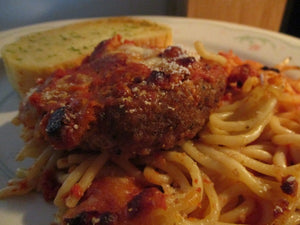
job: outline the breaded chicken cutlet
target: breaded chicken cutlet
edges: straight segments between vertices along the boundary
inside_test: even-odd
[[[100,151],[107,150],[111,152],[132,156],[149,154],[154,151],[170,149],[185,140],[195,138],[204,125],[212,109],[216,107],[219,100],[223,95],[226,84],[226,72],[222,66],[216,62],[191,55],[181,47],[171,46],[165,49],[145,48],[136,46],[133,42],[125,41],[118,35],[113,38],[102,42],[97,46],[92,54],[83,61],[82,65],[76,68],[63,71],[57,71],[51,76],[44,80],[40,80],[38,86],[29,93],[20,106],[19,120],[27,130],[32,130],[32,138],[39,139],[52,145],[55,149],[62,150],[85,149],[89,151]]]

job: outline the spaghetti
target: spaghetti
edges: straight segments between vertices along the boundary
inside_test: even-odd
[[[54,203],[59,209],[59,224],[76,225],[79,221],[88,224],[114,224],[119,220],[115,217],[124,218],[124,214],[92,214],[91,219],[83,218],[84,210],[76,210],[84,204],[85,195],[95,180],[105,177],[129,177],[137,181],[143,187],[158,187],[165,202],[158,201],[154,194],[150,195],[154,200],[142,224],[197,224],[206,225],[217,224],[221,225],[230,224],[280,224],[293,225],[300,224],[300,194],[298,186],[300,179],[300,82],[287,77],[282,73],[287,69],[296,69],[286,64],[281,64],[270,70],[259,63],[250,61],[243,61],[232,53],[222,54],[216,57],[202,50],[201,44],[197,43],[196,49],[202,57],[206,56],[223,64],[229,73],[227,89],[219,108],[210,114],[209,121],[196,139],[186,141],[171,150],[158,152],[152,155],[133,157],[115,155],[107,152],[98,153],[74,152],[58,152],[46,146],[41,150],[37,150],[38,144],[31,140],[19,154],[17,158],[22,161],[25,157],[35,157],[35,162],[31,168],[17,172],[18,178],[12,180],[0,192],[0,198],[16,195],[21,195],[33,190],[41,190],[42,176],[47,171],[52,171],[61,184],[55,194]],[[133,212],[143,211],[135,200],[125,204],[128,218],[122,224],[141,221],[133,218]],[[146,199],[145,195],[139,195],[141,199]],[[131,192],[135,193],[136,189],[132,187]],[[27,141],[31,135],[27,133]]]

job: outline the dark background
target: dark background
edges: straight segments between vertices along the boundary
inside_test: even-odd
[[[185,4],[187,0],[0,0],[0,31],[18,27],[42,22],[66,19],[78,18],[110,16],[133,15],[159,15],[186,16],[186,11]],[[280,31],[280,32],[300,38],[300,0],[288,0]]]
[[[285,13],[280,31],[287,34],[298,37],[300,38],[300,1],[298,0],[288,0],[286,8]]]

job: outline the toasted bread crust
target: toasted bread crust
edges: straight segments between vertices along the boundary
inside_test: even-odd
[[[112,17],[90,20],[72,24],[57,28],[24,36],[15,42],[4,46],[1,52],[8,78],[15,90],[23,97],[29,89],[35,86],[38,78],[43,79],[47,77],[57,69],[65,69],[78,66],[86,56],[90,54],[98,43],[119,33],[125,39],[135,41],[138,45],[162,48],[166,47],[172,43],[172,30],[167,26],[146,20],[126,17]]]

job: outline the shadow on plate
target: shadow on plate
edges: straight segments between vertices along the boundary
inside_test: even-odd
[[[3,224],[26,225],[31,225],[35,224],[42,225],[50,225],[53,221],[56,211],[55,207],[51,204],[45,201],[40,194],[36,193],[30,193],[23,196],[17,196],[6,199],[0,201],[0,214],[1,220]]]
[[[0,201],[0,224],[29,225],[37,224],[38,225],[50,225],[53,221],[54,215],[56,211],[55,207],[43,199],[42,194],[34,193],[30,193],[23,196],[17,196],[8,198]],[[0,126],[0,188],[2,188],[6,185],[7,181],[15,176],[15,172],[17,168],[28,168],[32,163],[31,159],[25,160],[21,162],[15,161],[15,155],[19,152],[23,145],[23,142],[19,136],[20,134],[20,127],[16,127],[8,121]]]

